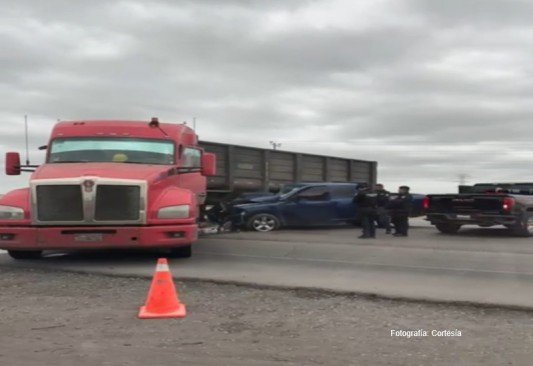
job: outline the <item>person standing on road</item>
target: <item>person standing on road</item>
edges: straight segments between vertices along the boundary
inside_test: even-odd
[[[377,205],[376,198],[376,194],[371,191],[370,187],[365,182],[359,185],[357,193],[353,200],[354,204],[356,205],[356,209],[363,228],[363,234],[358,238],[364,239],[375,238],[375,231],[376,211]]]
[[[409,192],[410,188],[407,186],[400,186],[399,191],[397,197],[390,201],[388,207],[390,211],[392,222],[395,228],[394,237],[407,237],[409,228],[409,217],[411,209],[412,203],[412,197]]]
[[[387,234],[391,234],[391,219],[387,207],[389,203],[390,199],[390,193],[386,190],[384,188],[383,184],[376,184],[375,189],[376,194],[377,212],[377,217],[378,227],[385,228]]]

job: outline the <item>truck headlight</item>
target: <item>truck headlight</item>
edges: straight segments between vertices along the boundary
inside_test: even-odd
[[[19,220],[24,219],[24,210],[21,208],[9,206],[0,205],[0,220]]]
[[[160,219],[171,219],[188,218],[190,215],[190,206],[188,205],[178,205],[176,206],[170,206],[159,209],[157,214],[157,218]]]

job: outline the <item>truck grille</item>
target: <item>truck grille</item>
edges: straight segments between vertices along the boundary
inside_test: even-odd
[[[50,180],[43,182],[34,181],[33,198],[32,197],[35,224],[39,225],[99,225],[103,223],[111,225],[134,224],[143,224],[146,220],[146,185],[145,181],[106,180],[94,178],[83,178],[71,184],[59,181],[55,183]]]
[[[96,221],[123,221],[138,220],[140,213],[140,187],[131,185],[98,185],[96,195],[95,218]]]
[[[82,191],[80,185],[41,185],[36,187],[37,199],[37,214],[39,221],[83,221],[83,210]]]

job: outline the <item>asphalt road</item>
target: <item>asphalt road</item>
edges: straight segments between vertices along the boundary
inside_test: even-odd
[[[533,308],[533,238],[511,238],[504,229],[466,229],[456,236],[446,236],[429,227],[417,227],[412,230],[410,238],[393,238],[380,232],[377,240],[358,240],[359,228],[322,230],[291,230],[266,233],[247,232],[204,237],[196,244],[193,258],[171,260],[171,268],[175,277],[183,279],[198,279],[266,286],[296,288],[308,288],[409,299],[484,304],[517,307]],[[157,253],[107,252],[52,254],[40,261],[16,262],[4,255],[0,256],[0,266],[11,266],[35,268],[50,268],[81,272],[134,276],[152,276]]]

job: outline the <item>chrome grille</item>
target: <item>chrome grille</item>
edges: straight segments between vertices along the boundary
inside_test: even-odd
[[[147,182],[142,180],[128,180],[94,177],[87,176],[78,178],[31,180],[33,223],[37,225],[102,225],[145,224],[146,218]]]
[[[121,221],[138,220],[140,213],[140,187],[132,185],[98,185],[96,193],[95,213],[94,217],[96,221]]]
[[[80,185],[41,185],[36,187],[37,209],[38,221],[48,221],[52,222],[59,221],[83,221],[84,218],[82,196],[82,191]]]

